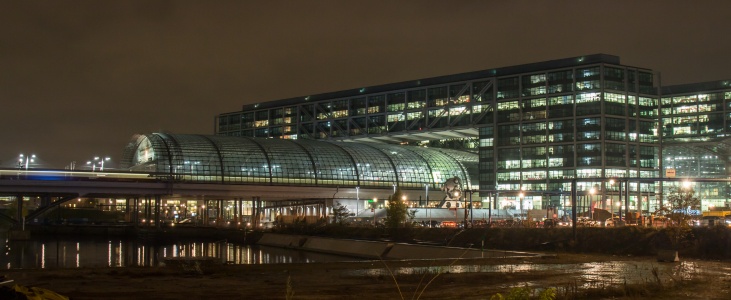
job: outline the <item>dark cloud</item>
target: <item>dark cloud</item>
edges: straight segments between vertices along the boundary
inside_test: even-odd
[[[352,88],[595,53],[620,55],[624,64],[661,70],[664,85],[731,78],[731,63],[724,54],[730,53],[731,5],[726,1],[706,1],[701,4],[688,1],[3,1],[0,5],[0,107],[2,111],[0,161],[13,163],[19,153],[36,153],[50,167],[62,167],[70,161],[84,161],[96,155],[110,155],[117,160],[131,135],[164,130],[177,133],[212,133],[215,114],[235,111],[245,104]]]

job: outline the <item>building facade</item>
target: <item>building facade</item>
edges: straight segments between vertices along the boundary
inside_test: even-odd
[[[597,54],[403,82],[245,105],[240,111],[217,115],[215,133],[221,135],[291,139],[323,139],[335,141],[359,141],[450,148],[472,151],[479,155],[479,195],[495,208],[514,207],[524,209],[566,206],[572,180],[578,181],[577,190],[582,207],[612,208],[620,198],[620,189],[625,189],[631,209],[651,211],[658,206],[652,202],[658,191],[657,182],[628,182],[623,186],[610,183],[609,178],[663,178],[667,166],[682,169],[678,176],[728,177],[726,164],[707,165],[699,155],[701,148],[693,148],[693,157],[703,169],[684,173],[689,168],[679,167],[683,149],[690,149],[688,141],[714,143],[731,129],[731,96],[728,82],[677,86],[660,88],[658,73],[648,69],[622,65],[616,56]],[[718,196],[713,205],[725,203],[728,198],[727,183],[718,183]],[[683,148],[672,147],[671,142],[684,143]],[[725,163],[729,156],[716,152]],[[715,152],[705,151],[709,158]],[[675,165],[662,164],[669,160]]]
[[[662,165],[664,170],[669,171],[682,178],[729,178],[729,160],[731,153],[731,81],[727,80],[663,87],[660,106],[663,150]],[[728,207],[731,196],[731,189],[728,183],[723,182],[696,184],[695,189],[702,201],[702,209],[707,210],[713,207]]]

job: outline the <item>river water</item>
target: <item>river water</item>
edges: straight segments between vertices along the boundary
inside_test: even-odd
[[[223,263],[234,264],[273,264],[360,261],[355,258],[271,247],[238,245],[224,241],[214,242],[178,242],[169,244],[155,245],[136,240],[91,238],[85,237],[37,238],[27,241],[9,241],[4,237],[0,238],[0,269],[46,269],[106,267],[113,268],[164,266],[167,258],[194,257],[215,257]],[[617,261],[607,261],[565,264],[517,262],[492,265],[469,264],[437,265],[429,267],[372,268],[344,271],[343,276],[388,276],[392,274],[412,274],[467,273],[492,273],[508,275],[522,273],[537,275],[549,273],[545,280],[517,281],[509,287],[540,286],[554,286],[568,282],[581,289],[599,288],[630,283],[645,283],[649,280],[661,280],[665,282],[707,276],[715,278],[728,278],[731,274],[731,264],[719,262],[701,261],[691,261],[676,263],[658,263],[649,259],[627,260],[619,257]]]
[[[5,269],[81,268],[96,267],[136,267],[163,266],[166,258],[193,257],[213,257],[219,259],[224,263],[235,264],[313,263],[318,262],[356,261],[359,259],[340,256],[261,246],[252,246],[233,244],[225,241],[213,242],[197,242],[193,241],[156,245],[135,240],[115,239],[102,239],[63,237],[59,238],[36,238],[26,241],[7,240],[3,235],[0,239],[0,248],[3,252],[0,256],[0,268]]]

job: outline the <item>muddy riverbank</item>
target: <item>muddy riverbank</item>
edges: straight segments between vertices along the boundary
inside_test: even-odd
[[[731,299],[731,264],[726,262],[686,260],[680,263],[657,263],[654,257],[625,257],[593,255],[559,254],[554,256],[527,258],[441,260],[380,261],[303,264],[243,265],[227,265],[198,267],[112,268],[42,270],[8,270],[0,273],[22,285],[42,287],[76,299],[285,299],[288,292],[293,293],[292,299],[477,299],[487,299],[495,293],[506,293],[516,287],[525,287],[536,292],[549,287],[557,288],[557,295],[567,298],[595,299],[620,298],[625,296],[661,299]]]

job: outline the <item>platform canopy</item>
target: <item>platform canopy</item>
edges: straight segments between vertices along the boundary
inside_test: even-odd
[[[182,181],[241,184],[262,184],[271,185],[391,187],[395,185],[402,188],[424,189],[426,185],[437,189],[449,178],[458,177],[467,185],[462,188],[471,189],[471,182],[477,182],[478,156],[474,153],[447,149],[397,145],[381,143],[341,142],[317,140],[304,140],[270,139],[230,136],[153,133],[134,136],[125,149],[122,167],[131,171],[152,172],[159,176]]]

